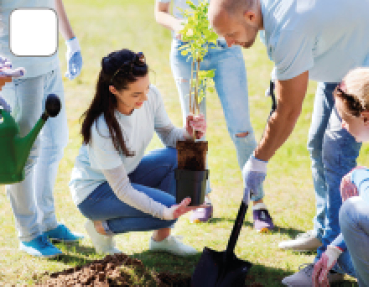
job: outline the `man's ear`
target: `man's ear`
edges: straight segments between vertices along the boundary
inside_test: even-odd
[[[118,94],[117,93],[117,90],[116,89],[113,85],[109,85],[109,91],[114,95]]]
[[[256,15],[256,14],[253,10],[249,9],[250,10],[245,11],[243,15],[243,16],[247,23],[255,23],[257,18]]]
[[[364,124],[365,126],[369,126],[369,111],[367,110],[364,111],[360,113],[362,114],[360,115],[363,119],[364,120]]]

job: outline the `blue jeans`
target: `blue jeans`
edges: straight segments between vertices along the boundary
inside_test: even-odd
[[[146,231],[172,227],[176,220],[169,221],[160,219],[136,209],[131,206],[124,203],[116,196],[107,181],[95,189],[83,202],[78,205],[79,209],[84,216],[95,221],[102,221],[108,234],[115,234],[133,231]],[[176,204],[175,196],[176,194],[176,183],[174,171],[177,167],[177,151],[173,148],[156,149],[144,156],[135,170],[128,175],[132,186],[137,190],[144,193],[156,201],[168,207]]]
[[[369,204],[360,197],[352,197],[345,201],[341,208],[339,216],[340,225],[344,238],[346,244],[348,248],[348,252],[351,258],[355,272],[354,276],[358,279],[359,286],[369,286]],[[343,269],[345,272],[350,274],[350,270]]]
[[[256,147],[256,142],[254,133],[250,119],[246,70],[242,52],[240,46],[227,47],[225,40],[218,40],[218,46],[211,44],[208,52],[200,66],[200,70],[208,70],[215,69],[215,78],[214,76],[215,87],[221,103],[223,110],[229,134],[236,148],[238,161],[241,171],[244,165]],[[192,59],[187,60],[187,56],[183,56],[178,48],[184,43],[180,40],[174,39],[172,42],[170,59],[171,63],[171,67],[176,83],[180,98],[183,118],[183,123],[189,113],[189,90],[191,70],[191,63]],[[263,187],[252,198],[254,201],[262,199],[264,195]],[[206,96],[200,104],[200,111],[206,116]],[[211,190],[209,180],[207,183],[207,193]],[[243,133],[248,133],[247,136],[237,136]]]
[[[328,245],[340,234],[340,230],[338,217],[342,201],[339,188],[342,177],[356,166],[356,159],[359,154],[361,144],[356,142],[354,138],[346,130],[342,128],[341,120],[334,106],[333,91],[338,83],[319,83],[315,97],[314,108],[309,135],[308,148],[312,163],[312,174],[316,197],[316,206],[317,212],[314,221],[314,229],[318,239],[322,242],[322,246],[318,250],[316,261],[320,258]]]
[[[29,133],[43,112],[46,98],[48,94],[53,93],[59,96],[62,106],[61,110],[57,117],[48,119],[41,131],[32,148],[27,162],[25,168],[25,180],[19,183],[6,186],[7,194],[11,204],[19,237],[21,241],[29,241],[35,238],[43,232],[56,228],[58,224],[56,218],[54,205],[53,190],[57,174],[59,163],[63,156],[63,151],[68,141],[68,131],[65,107],[63,86],[61,74],[59,68],[44,75],[32,78],[16,79],[11,83],[7,83],[3,89],[3,96],[10,105],[12,109],[12,114],[20,128],[20,134],[22,137]]]

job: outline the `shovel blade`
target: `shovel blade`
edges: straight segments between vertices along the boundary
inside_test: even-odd
[[[250,262],[238,259],[235,255],[227,262],[225,262],[225,251],[219,252],[205,247],[198,263],[192,276],[191,285],[193,287],[232,287],[244,286],[247,272],[248,272],[252,265]]]

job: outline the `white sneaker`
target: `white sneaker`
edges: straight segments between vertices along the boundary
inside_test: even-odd
[[[104,254],[109,254],[111,255],[117,253],[122,253],[120,250],[115,247],[115,243],[113,237],[113,236],[104,235],[97,232],[94,225],[93,221],[89,220],[88,219],[85,223],[85,228],[92,241],[92,242],[97,253]]]
[[[293,240],[283,241],[279,244],[279,248],[285,250],[291,250],[299,252],[304,252],[315,251],[323,244],[316,238],[315,231],[311,230],[304,233],[300,234]]]
[[[155,241],[151,237],[149,245],[149,250],[154,251],[166,251],[166,252],[181,256],[185,256],[198,254],[198,251],[192,247],[184,244],[179,239],[174,236],[170,235],[165,239],[159,242]]]

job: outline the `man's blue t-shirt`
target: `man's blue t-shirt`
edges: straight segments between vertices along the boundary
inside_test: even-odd
[[[279,80],[291,79],[309,70],[309,78],[321,82],[340,82],[350,69],[360,66],[369,66],[369,0],[260,0],[265,31],[265,43],[269,57],[275,64],[275,78]]]

